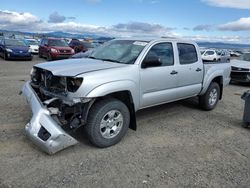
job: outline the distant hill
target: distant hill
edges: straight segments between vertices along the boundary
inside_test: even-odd
[[[198,44],[200,47],[211,48],[227,49],[250,49],[250,44],[238,44],[230,43],[214,42],[198,42]]]
[[[13,35],[11,34],[22,36],[41,37],[46,37],[65,38],[72,38],[85,39],[90,38],[96,40],[103,41],[107,41],[113,39],[114,39],[114,37],[106,36],[99,35],[91,33],[86,33],[80,34],[64,32],[60,31],[43,33],[27,32],[14,31],[0,30],[0,33],[5,33],[8,35]],[[198,42],[198,45],[201,47],[210,48],[229,49],[250,49],[250,44],[239,44],[233,43],[213,42]]]
[[[105,36],[98,35],[89,33],[79,34],[69,33],[60,31],[54,32],[40,33],[26,32],[14,31],[0,30],[0,33],[4,33],[8,36],[9,35],[15,34],[14,35],[24,36],[39,37],[47,37],[64,38],[73,38],[84,39],[89,38],[97,40],[101,40],[104,41],[113,39],[113,37]]]

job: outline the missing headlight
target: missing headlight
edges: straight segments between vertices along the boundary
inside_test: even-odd
[[[83,81],[83,78],[69,78],[68,76],[67,81],[67,88],[69,92],[76,92],[79,88],[81,85]]]

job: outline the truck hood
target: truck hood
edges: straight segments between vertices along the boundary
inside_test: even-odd
[[[247,69],[250,69],[250,61],[236,60],[231,60],[231,65],[235,67]]]
[[[127,66],[124,64],[114,63],[106,61],[90,59],[88,58],[84,58],[80,59],[72,59],[62,60],[51,62],[41,63],[33,66],[43,69],[47,70],[52,72],[53,75],[62,76],[69,76],[73,77],[78,75],[81,74],[89,72],[102,70],[121,67]]]

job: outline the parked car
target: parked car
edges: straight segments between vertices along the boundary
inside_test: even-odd
[[[211,110],[215,108],[219,100],[222,99],[223,88],[229,83],[231,68],[230,63],[204,64],[200,56],[199,48],[196,43],[177,39],[162,39],[153,40],[141,39],[117,39],[109,42],[94,51],[88,58],[63,60],[58,62],[35,64],[31,72],[31,80],[26,83],[22,90],[32,109],[33,116],[30,122],[26,126],[26,133],[34,143],[41,147],[45,151],[51,154],[77,143],[77,140],[68,134],[63,128],[75,130],[83,125],[88,138],[95,146],[102,148],[111,146],[119,142],[124,136],[129,128],[136,130],[136,111],[153,106],[180,100],[191,97],[198,96],[200,105],[204,110]]]
[[[73,58],[85,58],[89,56],[90,56],[93,51],[94,50],[89,50],[85,52],[80,52],[75,54],[72,56],[70,57]]]
[[[230,56],[233,57],[239,57],[243,54],[239,51],[236,51],[230,50]]]
[[[25,39],[25,41],[30,48],[32,53],[34,54],[38,54],[39,44],[38,40],[34,39]]]
[[[209,50],[205,50],[202,54],[201,56],[204,61],[220,61],[221,59],[221,57],[216,50],[208,49]]]
[[[82,42],[80,40],[76,39],[72,39],[69,44],[70,47],[75,50],[75,53],[83,52],[87,51],[87,48],[84,47]]]
[[[49,61],[57,59],[65,59],[70,57],[75,53],[74,49],[71,48],[64,39],[52,38],[43,38],[39,46],[39,57],[44,57],[48,59]]]
[[[1,40],[0,38],[0,56],[4,58],[3,59],[7,60],[10,59],[23,59],[32,60],[32,55],[31,50],[27,44],[25,44],[23,40],[13,39],[2,38]]]
[[[77,39],[72,39],[70,43],[69,42],[69,46],[75,50],[75,53],[81,52],[85,52],[89,50],[94,48],[94,44],[93,46],[92,43],[88,42],[83,42]]]
[[[245,53],[242,55],[240,60],[234,59],[235,60],[231,60],[231,64],[232,68],[231,73],[231,80],[234,81],[239,82],[243,82],[250,83],[250,52],[246,53]]]
[[[226,50],[218,50],[217,53],[220,57],[219,60],[221,62],[230,62],[230,57],[231,59],[230,53]]]

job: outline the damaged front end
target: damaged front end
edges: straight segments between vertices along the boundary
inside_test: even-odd
[[[47,153],[52,154],[57,152],[63,149],[76,144],[77,140],[71,136],[69,132],[78,128],[86,123],[88,112],[95,99],[93,99],[68,97],[70,93],[76,92],[83,82],[83,78],[77,78],[59,76],[55,76],[49,71],[38,68],[33,68],[31,75],[31,81],[27,82],[23,87],[22,92],[26,98],[31,107],[33,115],[29,123],[27,124],[25,129],[28,136],[33,142]]]

